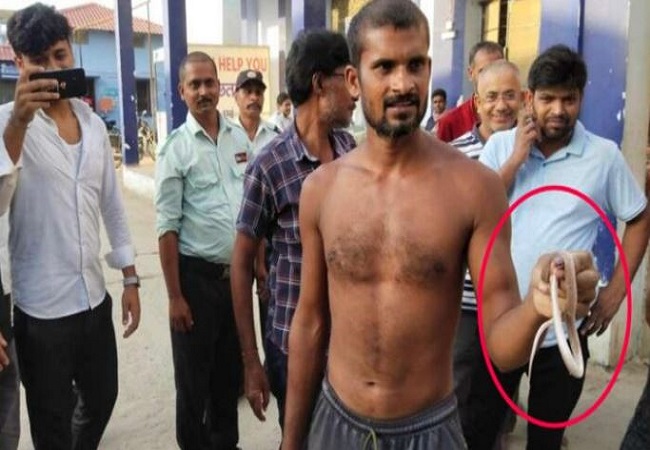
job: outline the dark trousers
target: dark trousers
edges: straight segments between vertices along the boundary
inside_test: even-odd
[[[621,446],[621,450],[646,450],[650,448],[650,367],[646,384],[635,410],[635,413],[629,425]]]
[[[115,335],[111,315],[112,301],[108,293],[103,302],[94,309],[58,319],[44,320],[29,316],[16,307],[14,311],[15,336],[21,377],[25,390],[32,439],[36,449],[96,449],[111,415],[117,396],[117,357]]]
[[[0,371],[0,450],[14,450],[18,447],[20,432],[20,404],[19,377],[18,364],[15,347],[15,342],[11,328],[11,301],[10,294],[5,294],[0,299],[0,331],[9,345],[4,349],[10,360],[9,366]],[[0,293],[2,293],[1,279],[0,281]]]
[[[264,341],[264,347],[266,356],[265,363],[271,391],[276,398],[278,409],[278,420],[281,428],[283,429],[287,386],[288,364],[288,358],[267,336]]]
[[[189,305],[194,323],[192,330],[186,333],[171,331],[171,336],[176,388],[176,438],[181,450],[213,449],[218,450],[235,450],[239,439],[237,405],[242,373],[239,344],[235,326],[230,285],[225,266],[211,263],[201,259],[180,255],[179,269],[182,293]]]
[[[587,337],[580,335],[580,339],[585,367],[585,376],[579,379],[570,376],[561,357],[558,347],[540,348],[535,355],[533,364],[528,399],[528,414],[535,418],[549,422],[563,422],[569,419],[579,399],[583,388],[589,354],[587,342]],[[527,450],[560,450],[565,429],[552,429],[541,427],[528,423],[527,428]],[[519,374],[527,373],[528,366],[518,369]]]
[[[580,397],[583,387],[586,374],[587,361],[589,357],[587,337],[581,335],[580,340],[585,368],[585,375],[580,379],[570,376],[564,364],[557,346],[539,349],[535,356],[532,369],[531,382],[528,399],[528,413],[535,418],[550,422],[561,422],[569,419]],[[560,450],[565,429],[549,429],[527,423],[527,450]]]
[[[510,408],[499,393],[489,373],[481,351],[476,312],[463,310],[456,334],[454,349],[454,377],[455,393],[458,400],[458,409],[465,440],[469,450],[492,450],[503,427],[503,422]],[[512,397],[516,391],[521,377],[521,371],[503,373],[494,368],[501,385],[507,394]]]
[[[19,385],[18,362],[16,359],[15,340],[11,340],[8,346],[5,350],[10,358],[10,365],[0,372],[0,450],[14,450],[18,448],[20,432],[20,396]]]

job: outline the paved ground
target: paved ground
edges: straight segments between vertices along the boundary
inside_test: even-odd
[[[124,197],[138,254],[137,265],[143,280],[141,295],[143,310],[142,324],[136,334],[127,340],[118,337],[120,393],[114,412],[101,445],[102,449],[176,449],[174,438],[174,390],[167,316],[167,299],[158,259],[153,206],[150,199],[125,190]],[[647,367],[638,361],[627,364],[603,406],[588,420],[568,430],[568,450],[603,449],[617,449],[645,381]],[[275,404],[270,405],[266,423],[260,423],[253,417],[247,404],[241,402],[240,407],[240,446],[245,450],[276,450],[279,443],[279,430]],[[610,370],[591,365],[588,369],[586,387],[577,411],[581,413],[595,401],[611,378]],[[524,449],[524,422],[520,419],[514,434],[510,438],[510,450]],[[120,292],[120,273],[106,269],[109,291],[116,297]],[[23,402],[22,418],[23,434],[20,449],[33,448],[29,439],[29,427]],[[114,313],[116,327],[120,328],[117,309]]]

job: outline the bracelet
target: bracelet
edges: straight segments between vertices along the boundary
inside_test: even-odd
[[[140,279],[138,275],[134,275],[134,276],[125,277],[123,280],[123,287],[134,286],[138,288],[140,287]]]

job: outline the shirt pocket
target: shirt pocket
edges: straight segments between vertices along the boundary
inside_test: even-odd
[[[231,166],[231,171],[233,179],[233,190],[240,200],[243,196],[244,186],[245,172],[247,165],[246,161],[241,163],[237,163]]]
[[[240,162],[242,163],[237,163],[231,166],[231,170],[235,179],[239,179],[243,181],[245,175],[245,171],[247,166],[247,162]]]
[[[194,206],[197,210],[212,211],[217,210],[226,202],[222,190],[221,181],[219,176],[216,172],[200,171],[193,168],[187,180],[188,188],[185,193],[186,201]]]

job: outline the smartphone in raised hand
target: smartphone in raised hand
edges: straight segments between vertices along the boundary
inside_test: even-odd
[[[85,72],[83,68],[75,68],[73,69],[67,69],[51,71],[37,72],[30,75],[30,80],[41,79],[54,79],[58,81],[58,87],[52,90],[59,93],[61,99],[64,99],[74,97],[80,97],[86,95],[87,90],[86,83]]]

